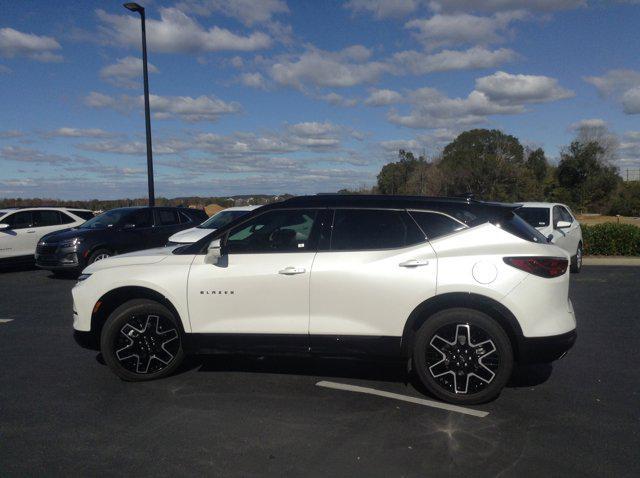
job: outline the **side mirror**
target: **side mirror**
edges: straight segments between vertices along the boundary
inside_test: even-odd
[[[561,229],[568,228],[570,227],[572,223],[568,221],[558,221],[556,227],[557,229]]]
[[[10,229],[10,225],[6,223],[0,223],[0,230],[6,230]]]
[[[217,264],[222,255],[221,239],[216,239],[211,242],[208,247],[206,256],[205,257],[205,262],[211,264]]]
[[[546,239],[547,239],[547,243],[552,243],[553,241],[553,235],[551,234],[549,234]]]

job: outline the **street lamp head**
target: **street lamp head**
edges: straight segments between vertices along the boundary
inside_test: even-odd
[[[123,4],[124,7],[133,12],[136,12],[143,13],[145,8],[136,3],[132,2],[128,3]]]

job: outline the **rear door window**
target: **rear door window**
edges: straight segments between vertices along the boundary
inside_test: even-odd
[[[455,220],[445,215],[432,212],[428,212],[410,211],[410,214],[417,223],[429,240],[453,233],[466,228],[466,226]]]
[[[425,241],[424,235],[405,211],[362,209],[336,209],[334,216],[330,248],[334,251],[389,249],[403,247]]]
[[[94,217],[94,215],[91,211],[87,211],[71,210],[70,212],[84,220],[88,220]]]
[[[60,222],[60,224],[67,224],[78,221],[76,220],[78,219],[73,218],[69,215],[63,212],[59,211],[57,212],[59,216]]]
[[[179,224],[179,220],[177,211],[169,209],[161,209],[157,210],[158,218],[159,225],[163,226],[167,226]]]
[[[152,226],[152,218],[150,209],[141,209],[134,212],[128,216],[126,222],[133,224],[138,228],[144,228]]]
[[[56,225],[60,224],[60,217],[58,211],[52,210],[38,210],[32,212],[33,216],[33,223],[34,227],[44,227],[49,226]]]

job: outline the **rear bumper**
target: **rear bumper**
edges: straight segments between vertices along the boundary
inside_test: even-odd
[[[518,361],[525,364],[544,363],[550,363],[564,356],[573,346],[577,338],[577,333],[575,329],[563,334],[544,337],[520,337],[518,341]]]

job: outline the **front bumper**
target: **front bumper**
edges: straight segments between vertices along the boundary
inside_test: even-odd
[[[577,333],[575,329],[562,334],[543,337],[520,337],[518,341],[518,362],[525,364],[550,363],[564,356],[573,346],[577,338]]]
[[[38,247],[35,256],[35,262],[37,267],[48,270],[57,271],[74,271],[79,272],[85,267],[81,252],[75,247],[63,248],[59,248],[52,250],[47,250],[42,247]]]

